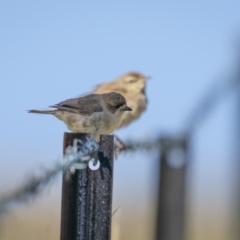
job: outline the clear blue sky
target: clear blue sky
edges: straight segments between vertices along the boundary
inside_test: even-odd
[[[0,188],[5,189],[22,180],[26,171],[30,171],[40,164],[48,165],[50,161],[61,156],[63,132],[67,130],[64,124],[53,117],[27,114],[26,109],[43,108],[60,101],[90,91],[97,84],[114,78],[130,70],[136,70],[153,77],[146,87],[150,106],[141,118],[128,127],[117,132],[121,137],[137,136],[143,133],[174,133],[180,131],[191,111],[211,84],[223,75],[230,72],[236,59],[237,38],[240,32],[240,1],[204,1],[194,2],[172,1],[96,1],[92,0],[68,1],[0,1],[0,91],[1,113],[0,136]],[[212,171],[216,171],[216,162],[220,170],[225,169],[227,152],[223,146],[229,145],[231,133],[230,125],[233,112],[232,102],[228,101],[215,111],[197,134],[194,149],[198,154],[198,169],[205,169],[206,163],[212,162]],[[144,158],[136,169],[132,160],[130,164],[136,173],[144,173],[146,166]],[[115,171],[123,172],[127,162],[120,158],[116,165]],[[222,156],[222,161],[218,159],[218,153]],[[130,169],[128,180],[133,173]],[[121,174],[116,173],[116,177],[121,178]]]

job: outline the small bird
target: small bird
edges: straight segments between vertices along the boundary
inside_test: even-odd
[[[138,72],[130,72],[125,74],[120,76],[120,77],[113,81],[101,84],[97,86],[95,90],[93,90],[93,93],[100,93],[115,92],[119,93],[124,96],[127,102],[129,107],[133,109],[133,111],[124,113],[121,119],[121,123],[119,124],[118,128],[120,128],[129,124],[133,121],[137,119],[146,109],[147,105],[147,99],[145,91],[146,83],[146,81],[151,77],[147,77],[142,74]]]
[[[83,97],[75,98],[66,100],[52,106],[49,106],[54,109],[44,110],[28,110],[29,113],[49,114],[53,115],[64,122],[67,126],[70,131],[75,132],[89,133],[92,138],[98,141],[100,137],[100,134],[110,134],[118,127],[121,122],[121,118],[125,111],[133,111],[129,106],[128,108],[125,98],[121,94],[114,92],[108,92],[110,93],[98,94],[90,94]]]

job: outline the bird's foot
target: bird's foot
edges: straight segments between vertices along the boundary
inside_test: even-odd
[[[116,160],[117,158],[121,153],[121,152],[125,150],[126,148],[123,142],[123,141],[120,140],[119,137],[118,138],[115,134],[114,137],[115,137],[114,148],[114,153]]]

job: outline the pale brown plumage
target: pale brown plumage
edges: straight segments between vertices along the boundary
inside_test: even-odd
[[[131,107],[133,111],[124,113],[121,119],[121,123],[119,124],[118,128],[120,128],[129,124],[133,121],[140,117],[141,114],[146,110],[147,104],[147,98],[145,92],[146,82],[149,78],[138,72],[130,72],[128,73],[120,76],[120,77],[113,81],[104,83],[97,86],[95,90],[93,90],[93,93],[98,93],[117,92],[124,96],[127,102],[129,107]]]
[[[75,98],[66,100],[59,103],[50,107],[55,109],[43,110],[30,110],[27,112],[32,113],[51,114],[59,119],[65,122],[67,126],[72,132],[76,132],[89,133],[94,139],[99,140],[100,134],[109,134],[113,132],[118,126],[120,124],[122,115],[123,115],[124,111],[131,111],[132,109],[128,107],[125,99],[121,94],[113,92],[102,94],[90,94],[83,97]]]

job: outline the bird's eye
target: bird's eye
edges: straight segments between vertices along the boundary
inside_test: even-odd
[[[133,83],[137,81],[137,79],[131,79],[130,78],[129,83]]]
[[[118,105],[113,108],[117,109],[121,106]]]

